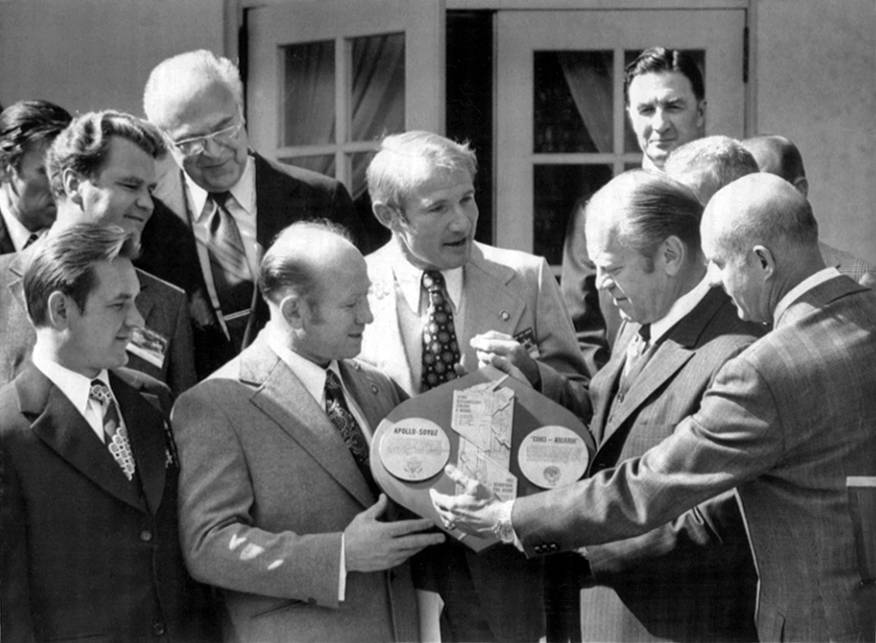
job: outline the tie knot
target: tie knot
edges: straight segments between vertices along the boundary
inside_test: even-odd
[[[91,383],[89,394],[89,398],[95,401],[104,407],[112,400],[112,396],[108,386],[99,379],[95,379]]]
[[[335,395],[342,391],[340,380],[334,371],[330,369],[326,369],[326,374],[325,389],[332,394]]]
[[[644,344],[648,344],[650,340],[651,336],[651,329],[650,324],[644,324],[639,328],[638,333]]]
[[[229,198],[231,198],[231,193],[228,191],[223,191],[221,192],[211,192],[210,197],[218,206],[222,207],[226,207],[226,204]]]
[[[422,279],[422,286],[429,292],[440,292],[444,290],[445,281],[441,272],[436,270],[428,270],[423,272]]]

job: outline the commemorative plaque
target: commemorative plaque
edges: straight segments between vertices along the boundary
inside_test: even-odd
[[[491,489],[499,498],[506,500],[575,482],[584,474],[595,445],[588,431],[574,414],[540,394],[529,386],[491,367],[486,367],[401,403],[380,424],[373,434],[370,463],[375,480],[394,501],[431,520],[440,528],[478,552],[498,541],[492,534],[474,536],[444,527],[430,499],[430,488],[447,495],[462,492],[444,472],[445,463],[453,464]]]

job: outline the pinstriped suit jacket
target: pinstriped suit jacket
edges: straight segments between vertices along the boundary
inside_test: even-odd
[[[845,477],[876,474],[876,294],[841,275],[806,292],[788,308],[770,332],[721,369],[696,413],[684,420],[668,438],[643,455],[568,488],[518,499],[511,520],[529,554],[629,537],[667,521],[701,500],[735,486],[740,498],[760,579],[756,627],[761,641],[873,640],[876,631],[876,584],[863,582],[862,561],[857,560]]]

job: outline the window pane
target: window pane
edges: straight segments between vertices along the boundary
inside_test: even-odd
[[[280,147],[328,144],[334,143],[335,133],[335,83],[334,40],[284,46],[284,75],[282,93],[282,119],[283,128],[280,138]]]
[[[612,51],[536,51],[534,55],[534,153],[611,153],[613,149],[613,120]]]
[[[351,141],[375,140],[386,134],[404,131],[405,125],[405,51],[404,34],[399,33],[357,38],[352,40],[352,55],[353,83],[351,99]]]
[[[336,172],[334,155],[315,155],[313,156],[281,157],[277,160],[282,163],[308,169],[334,178]]]
[[[630,125],[629,118],[625,116],[624,123],[625,123],[624,146],[625,152],[640,152],[640,148],[636,139],[635,133]],[[683,51],[692,57],[696,63],[704,79],[705,79],[705,50],[701,49],[688,49]],[[625,50],[624,59],[624,64],[625,68],[635,60],[635,59],[643,50]]]
[[[562,258],[562,252],[568,220],[578,205],[582,204],[599,188],[612,178],[612,167],[608,165],[534,165],[534,206],[533,237],[534,253],[545,257],[550,265],[560,265]]]
[[[387,242],[391,236],[389,230],[380,223],[372,212],[371,201],[367,189],[365,174],[367,167],[375,152],[357,152],[349,155],[349,160],[352,170],[352,185],[350,191],[353,198],[355,211],[360,221],[360,229],[359,248],[366,254],[378,248]]]

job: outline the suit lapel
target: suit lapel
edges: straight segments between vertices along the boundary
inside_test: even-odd
[[[373,495],[344,442],[324,412],[300,381],[269,347],[264,339],[260,338],[241,355],[240,375],[241,381],[258,386],[251,398],[252,404],[271,419],[307,452],[342,486],[365,507],[370,506],[374,501]]]
[[[253,153],[255,168],[256,202],[256,239],[263,248],[267,249],[276,235],[286,224],[304,217],[304,208],[297,184],[292,178],[277,171],[260,155]]]
[[[721,308],[726,297],[720,288],[711,288],[693,310],[675,324],[660,341],[653,354],[628,390],[623,400],[614,405],[611,420],[605,424],[601,444],[610,438],[648,399],[654,392],[675,375],[694,354],[700,337],[704,329]],[[639,328],[640,324],[626,324],[619,337],[618,350],[625,351],[628,344]]]
[[[510,268],[504,265],[487,262],[480,248],[475,244],[469,263],[465,267],[463,288],[465,295],[464,329],[466,337],[471,337],[481,331],[490,329],[514,335],[525,308],[525,303],[508,285],[516,273]],[[460,341],[464,357],[463,364],[468,370],[475,370],[477,366],[476,352],[467,341]]]
[[[9,254],[15,252],[15,248],[12,242],[12,240],[4,220],[0,216],[0,254]]]
[[[146,326],[149,327],[149,317],[156,303],[156,295],[158,294],[149,279],[144,277],[145,272],[138,268],[136,271],[141,289],[136,299],[136,307],[146,323]]]
[[[109,494],[143,512],[144,506],[135,486],[128,481],[106,448],[97,437],[86,421],[66,396],[32,365],[28,364],[15,381],[22,413],[32,421],[31,427],[36,435],[73,467]]]
[[[406,305],[404,301],[399,303],[390,260],[390,245],[386,245],[369,258],[369,271],[372,283],[369,295],[369,302],[375,319],[381,322],[367,325],[364,331],[366,335],[374,337],[373,341],[362,342],[373,347],[365,358],[379,367],[406,391],[415,391],[399,323],[397,306]]]
[[[630,324],[623,323],[615,342],[612,356],[608,363],[598,371],[591,382],[591,397],[595,402],[594,411],[590,427],[598,446],[603,442],[607,427],[608,417],[624,364],[624,354],[632,332],[629,328]]]
[[[166,469],[166,449],[164,420],[155,408],[144,399],[139,392],[111,373],[110,383],[125,423],[135,460],[137,471],[148,506],[153,514],[157,513],[164,493]]]

